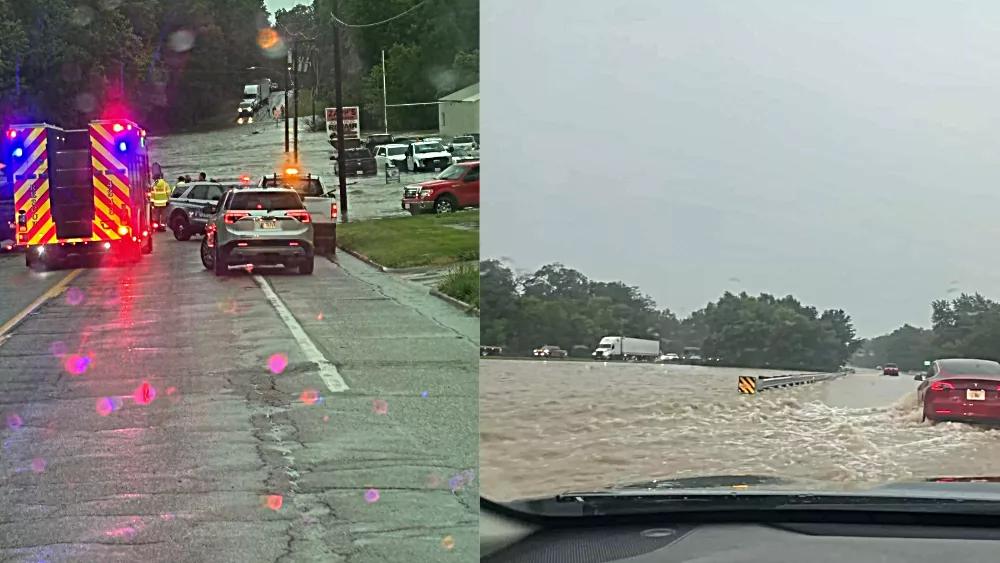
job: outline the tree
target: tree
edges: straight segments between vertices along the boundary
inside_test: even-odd
[[[841,310],[828,310],[821,313],[789,296],[779,299],[767,294],[756,296],[727,294],[681,321],[669,309],[659,309],[652,299],[637,288],[618,281],[606,282],[590,280],[582,273],[558,263],[548,264],[529,274],[518,277],[496,260],[481,263],[482,340],[484,344],[502,346],[514,353],[526,353],[539,345],[550,344],[570,350],[580,345],[592,350],[602,337],[613,335],[660,340],[663,351],[679,352],[686,346],[702,347],[704,355],[718,358],[723,365],[828,370],[838,369],[863,344],[856,337],[850,316]]]

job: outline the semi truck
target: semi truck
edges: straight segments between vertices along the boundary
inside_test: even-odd
[[[67,130],[45,123],[9,126],[3,137],[5,171],[13,188],[15,245],[24,251],[26,266],[30,268],[54,266],[71,257],[108,258],[134,264],[154,249],[150,223],[150,196],[152,181],[146,143],[146,131],[133,122],[126,120],[100,120],[91,122],[86,129]]]
[[[616,360],[629,361],[651,361],[660,356],[660,341],[639,339],[620,336],[607,336],[602,338],[592,355],[593,359],[608,361]]]
[[[255,111],[265,107],[269,107],[270,96],[271,92],[271,83],[270,79],[260,79],[247,84],[244,87],[243,102],[251,102]]]

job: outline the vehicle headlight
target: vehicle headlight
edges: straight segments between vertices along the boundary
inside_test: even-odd
[[[433,194],[433,190],[425,189],[424,189],[420,191],[420,196],[425,199],[429,197]]]

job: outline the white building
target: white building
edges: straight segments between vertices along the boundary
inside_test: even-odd
[[[479,103],[480,99],[479,84],[477,83],[439,99],[439,135],[450,137],[470,133],[479,133]]]

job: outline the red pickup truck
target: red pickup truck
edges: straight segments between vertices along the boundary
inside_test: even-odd
[[[454,163],[431,180],[405,186],[400,207],[414,215],[426,212],[445,213],[469,207],[480,207],[480,161]]]

